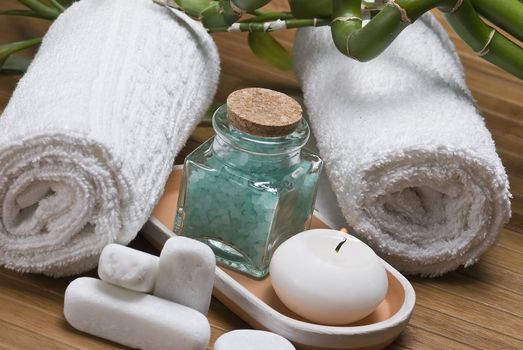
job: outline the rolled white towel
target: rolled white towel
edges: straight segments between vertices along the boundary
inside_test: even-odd
[[[53,276],[71,275],[93,268],[103,247],[111,242],[126,244],[133,239],[150,214],[162,191],[176,155],[212,100],[219,77],[219,58],[214,42],[200,24],[183,14],[173,14],[149,0],[83,0],[75,4],[56,20],[44,38],[42,45],[27,73],[21,80],[0,120],[0,264],[12,269],[25,272],[39,272]]]
[[[338,53],[331,41],[329,28],[298,30],[294,50],[294,63],[304,94],[304,99],[320,152],[325,161],[327,173],[345,217],[360,237],[364,239],[381,255],[403,272],[434,276],[474,263],[497,238],[503,225],[510,217],[510,196],[507,176],[495,149],[493,140],[475,106],[464,79],[463,68],[446,33],[433,16],[428,13],[404,31],[385,53],[369,63],[359,63]]]

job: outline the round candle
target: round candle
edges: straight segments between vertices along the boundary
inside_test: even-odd
[[[324,229],[314,229],[297,234],[281,244],[273,256],[270,266],[270,273],[274,290],[283,303],[291,310],[297,314],[313,322],[328,325],[345,325],[361,319],[370,314],[384,300],[388,287],[388,279],[383,263],[370,247],[353,236],[340,231]]]

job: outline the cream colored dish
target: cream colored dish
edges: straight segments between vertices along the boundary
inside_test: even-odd
[[[267,330],[279,334],[293,342],[298,349],[306,350],[333,349],[354,350],[358,349],[365,350],[383,349],[395,339],[407,325],[415,304],[415,292],[408,280],[383,260],[387,272],[389,285],[385,299],[374,312],[362,320],[345,326],[328,326],[311,323],[298,316],[285,307],[277,297],[272,287],[270,276],[262,280],[254,280],[233,271],[217,267],[213,295],[241,318],[255,328]],[[161,248],[166,240],[173,235],[172,230],[176,208],[182,166],[176,166],[168,181],[163,196],[142,231],[147,239],[157,248]],[[320,218],[320,214],[316,212],[312,224],[312,228],[329,228]]]

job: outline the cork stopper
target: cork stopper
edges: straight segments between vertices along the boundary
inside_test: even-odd
[[[267,89],[259,88],[247,88],[233,92],[228,96],[227,101],[228,118],[235,127],[244,132],[258,136],[271,137],[283,136],[292,133],[296,128],[302,117],[302,108],[294,99],[282,93]]]

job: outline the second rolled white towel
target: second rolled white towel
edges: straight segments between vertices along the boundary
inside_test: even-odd
[[[463,69],[448,36],[432,15],[428,13],[408,27],[381,56],[367,63],[356,62],[340,54],[333,45],[328,28],[300,29],[297,34],[294,47],[294,65],[304,93],[304,101],[326,170],[346,220],[379,254],[403,272],[434,276],[474,263],[497,238],[503,225],[510,216],[510,197],[507,176],[495,149],[493,140],[475,106],[464,79]]]

